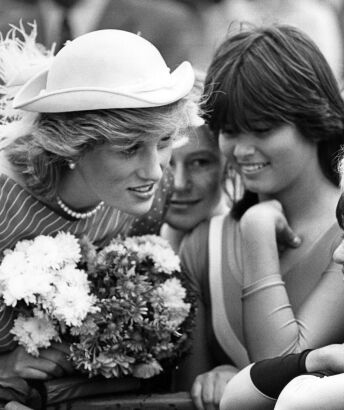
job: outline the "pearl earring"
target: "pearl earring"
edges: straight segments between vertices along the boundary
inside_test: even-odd
[[[76,163],[72,161],[71,160],[68,164],[69,168],[72,170],[74,170],[76,166]]]

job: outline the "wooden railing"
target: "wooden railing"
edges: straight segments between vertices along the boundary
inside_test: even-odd
[[[143,394],[111,395],[104,397],[97,397],[74,400],[54,405],[48,406],[46,410],[139,410],[143,409],[150,410],[194,410],[195,408],[190,397],[189,393],[183,392],[178,393],[154,394]]]
[[[85,377],[74,377],[76,378],[59,379],[45,383],[43,394],[47,403],[46,409],[49,410],[115,410],[137,410],[141,409],[152,410],[166,409],[173,410],[195,410],[189,393],[185,392],[170,392],[171,381],[170,377],[159,377],[155,379],[142,380],[136,378],[128,377],[120,379],[106,379],[100,378],[89,379]]]
[[[139,410],[143,409],[150,410],[195,410],[189,393],[185,392],[173,392],[173,378],[170,373],[151,379],[145,380],[131,377],[127,377],[115,379],[93,378],[91,379],[85,376],[78,376],[52,380],[45,382],[38,381],[30,383],[31,388],[31,392],[26,401],[31,403],[30,407],[38,407],[40,402],[45,410]],[[31,408],[23,406],[18,403],[13,402],[7,405],[3,408],[13,410],[26,410]]]

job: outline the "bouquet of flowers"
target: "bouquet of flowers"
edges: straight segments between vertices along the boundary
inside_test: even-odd
[[[32,240],[19,241],[13,250],[6,250],[0,266],[0,292],[3,302],[3,307],[12,306],[19,312],[11,332],[16,340],[32,355],[38,356],[38,349],[49,347],[52,340],[61,341],[60,336],[74,326],[80,326],[87,315],[97,312],[95,305],[96,297],[90,294],[90,288],[86,272],[78,267],[81,257],[81,248],[77,239],[72,234],[61,232],[56,237],[44,236],[39,236]]]
[[[60,233],[55,237],[39,236],[32,240],[23,240],[12,250],[6,250],[0,265],[0,293],[4,306],[12,306],[19,312],[11,331],[17,340],[29,353],[39,356],[39,349],[49,347],[53,340],[70,342],[71,350],[70,359],[76,368],[90,376],[102,375],[107,378],[131,375],[141,378],[149,378],[158,374],[166,367],[176,363],[189,347],[189,334],[192,328],[194,312],[193,296],[181,271],[179,260],[166,241],[156,235],[149,235],[124,239],[116,238],[105,248],[98,250],[85,239],[80,241],[69,233]]]
[[[192,293],[188,287],[181,271],[179,259],[164,239],[153,234],[123,239],[115,239],[106,247],[97,253],[92,246],[86,246],[88,258],[87,268],[92,292],[98,299],[96,305],[98,311],[89,315],[76,332],[80,342],[73,343],[71,357],[76,367],[92,376],[100,374],[107,378],[131,375],[141,378],[149,378],[158,374],[168,365],[174,364],[189,347],[189,334],[192,328],[194,308]]]

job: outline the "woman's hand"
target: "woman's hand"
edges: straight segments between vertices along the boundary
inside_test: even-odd
[[[4,378],[19,377],[30,379],[35,379],[46,380],[60,377],[74,372],[71,362],[67,360],[69,349],[68,345],[60,343],[54,343],[50,348],[40,350],[39,357],[35,357],[26,352],[23,347],[19,346],[14,350],[8,353],[5,353],[0,356],[0,377]]]
[[[301,242],[300,239],[290,226],[284,214],[282,206],[278,200],[268,200],[253,206],[246,211],[241,220],[240,224],[243,235],[247,234],[250,235],[256,235],[260,240],[268,234],[276,236],[275,237],[280,251],[288,247],[294,248],[299,246]]]
[[[198,410],[218,410],[220,401],[226,385],[238,371],[238,369],[230,365],[223,365],[215,368],[210,371],[197,376],[192,386],[191,393],[192,398],[195,405]]]
[[[291,228],[283,212],[281,204],[276,200],[269,200],[260,203],[249,208],[242,217],[240,221],[240,228],[242,239],[243,261],[243,270],[244,274],[243,283],[245,287],[272,275],[278,275],[280,272],[280,253],[287,247],[296,247],[300,245],[301,241]]]

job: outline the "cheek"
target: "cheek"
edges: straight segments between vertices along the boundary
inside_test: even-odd
[[[287,178],[291,178],[296,177],[303,174],[305,169],[305,165],[307,162],[308,158],[301,156],[301,152],[289,151],[287,150],[283,152],[275,155],[273,161],[275,166],[278,165],[281,169],[282,174]]]
[[[334,252],[333,257],[333,259],[336,263],[344,265],[344,243],[342,242],[336,249]]]
[[[220,191],[220,185],[221,175],[220,171],[216,169],[206,173],[204,173],[203,177],[201,174],[201,182],[203,191],[205,195],[206,196],[207,196],[209,200],[215,200],[216,198],[216,193]],[[215,199],[214,197],[215,194]]]
[[[161,151],[160,156],[160,164],[163,168],[164,169],[169,165],[172,154],[172,146]]]
[[[135,164],[132,160],[127,160],[123,161],[119,159],[114,160],[104,159],[102,160],[98,160],[93,162],[90,167],[88,171],[88,179],[93,181],[94,184],[101,188],[112,186],[115,184],[119,184],[126,180],[131,174],[135,168]]]
[[[220,150],[222,153],[228,160],[233,161],[234,159],[233,153],[234,147],[234,141],[231,141],[230,139],[223,137],[220,134],[219,139],[219,146]]]

